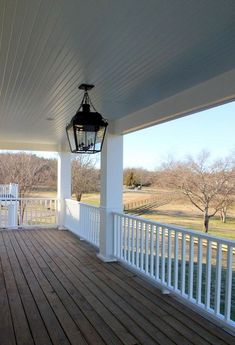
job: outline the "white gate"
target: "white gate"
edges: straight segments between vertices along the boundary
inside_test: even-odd
[[[18,184],[0,184],[0,228],[13,228],[17,227],[18,219],[17,221],[18,205]]]

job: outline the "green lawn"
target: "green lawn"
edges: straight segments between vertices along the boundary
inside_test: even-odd
[[[81,202],[86,203],[93,206],[98,206],[96,207],[100,206],[100,194],[96,193],[92,193],[88,194],[84,194],[83,193]]]

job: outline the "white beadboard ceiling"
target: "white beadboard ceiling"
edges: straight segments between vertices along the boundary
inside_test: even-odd
[[[112,123],[188,89],[235,68],[235,0],[229,0],[8,0],[0,0],[0,149],[6,143],[14,142],[22,149],[24,143],[31,143],[32,148],[58,148],[65,139],[65,127],[78,108],[83,94],[76,88],[81,82],[94,83],[96,87],[90,94],[93,102],[99,112]]]

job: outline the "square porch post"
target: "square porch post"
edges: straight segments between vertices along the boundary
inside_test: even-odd
[[[122,200],[123,196],[123,136],[114,135],[107,133],[101,154],[101,209],[100,232],[100,250],[98,256],[101,260],[107,262],[114,261],[113,252],[114,254],[114,237],[113,212],[123,212],[123,204]]]
[[[58,208],[58,225],[59,229],[63,229],[65,226],[65,199],[71,199],[71,153],[69,152],[59,152],[58,155],[57,187],[57,197],[59,201]]]

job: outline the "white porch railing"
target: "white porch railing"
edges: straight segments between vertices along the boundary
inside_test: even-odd
[[[65,202],[66,207],[65,216],[65,226],[71,231],[83,239],[87,240],[90,243],[98,247],[99,247],[100,220],[100,209],[101,208],[81,203],[70,199],[66,199]]]
[[[19,202],[18,209],[19,225],[24,227],[29,226],[58,226],[58,200],[54,198],[18,198],[18,204]]]
[[[9,228],[26,227],[41,226],[39,227],[48,226],[57,226],[58,222],[58,200],[49,198],[16,198],[18,199],[10,198],[0,198],[0,228]]]
[[[0,184],[0,198],[1,198],[9,196],[8,197],[18,198],[18,184],[11,183],[9,184]]]
[[[149,278],[160,284],[164,288],[169,290],[182,297],[220,319],[230,326],[235,326],[235,241],[231,241],[210,236],[193,231],[158,223],[127,215],[114,213],[114,255],[117,259],[122,261],[143,273]]]

